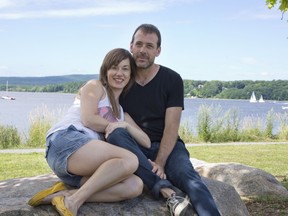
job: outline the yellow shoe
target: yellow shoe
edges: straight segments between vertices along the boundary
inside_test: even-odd
[[[42,200],[49,195],[50,195],[59,191],[67,189],[64,183],[62,182],[57,182],[49,188],[41,191],[35,194],[28,202],[29,205],[35,207],[41,204]]]
[[[65,207],[64,202],[64,196],[57,196],[52,199],[52,205],[56,208],[57,212],[61,215],[59,216],[73,216],[73,213]]]

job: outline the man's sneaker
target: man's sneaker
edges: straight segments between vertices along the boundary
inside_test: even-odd
[[[171,216],[183,216],[185,213],[187,209],[190,204],[188,196],[184,197],[186,198],[180,196],[176,196],[175,192],[171,197],[168,198],[166,204],[170,212]]]

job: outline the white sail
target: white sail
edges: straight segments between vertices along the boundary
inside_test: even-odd
[[[6,83],[6,95],[1,97],[2,99],[9,100],[15,100],[15,97],[8,96],[8,89],[9,91],[8,84],[8,80]]]
[[[264,103],[265,102],[262,95],[261,94],[259,101],[260,103]]]
[[[254,91],[253,91],[250,99],[250,103],[252,103],[257,102],[257,101]]]

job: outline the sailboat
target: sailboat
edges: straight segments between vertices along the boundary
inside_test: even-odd
[[[250,103],[254,103],[257,102],[257,101],[254,91],[253,91],[250,99]]]
[[[1,98],[7,100],[14,100],[17,98],[10,96],[8,96],[8,80],[6,83],[6,96],[2,96]]]
[[[262,95],[261,94],[259,101],[260,103],[264,103],[265,102]]]

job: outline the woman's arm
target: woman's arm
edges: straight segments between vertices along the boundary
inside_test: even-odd
[[[138,143],[144,147],[149,148],[151,147],[151,143],[150,139],[146,133],[139,127],[128,113],[125,113],[125,122],[129,123],[128,124],[127,128],[126,128],[129,133]]]
[[[105,130],[105,137],[109,137],[107,136],[115,129],[120,127],[125,128],[132,137],[141,145],[146,148],[150,148],[151,147],[151,143],[149,138],[147,134],[141,129],[138,126],[130,116],[128,113],[125,113],[124,116],[124,120],[126,121],[119,122],[109,123]]]
[[[97,80],[90,80],[80,89],[78,97],[79,97],[80,101],[80,112],[82,124],[86,127],[91,129],[97,132],[104,133],[106,128],[109,123],[107,120],[98,115],[98,105],[99,101],[105,97],[105,92],[104,92],[102,84]]]

